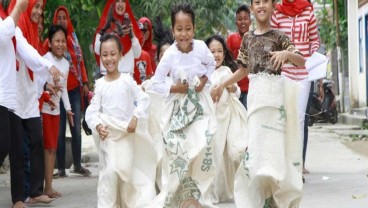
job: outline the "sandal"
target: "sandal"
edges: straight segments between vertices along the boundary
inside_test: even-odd
[[[86,177],[91,175],[91,173],[88,169],[82,167],[72,170],[69,171],[72,173],[74,173],[79,174]]]
[[[54,174],[53,175],[54,180],[55,179],[59,178],[63,178],[68,177],[68,174],[67,176],[65,170],[59,170]]]

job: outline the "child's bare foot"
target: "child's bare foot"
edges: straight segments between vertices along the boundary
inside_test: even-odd
[[[49,190],[46,190],[44,193],[44,195],[46,195],[50,198],[58,198],[62,196],[62,194],[60,192],[56,191],[53,189]]]
[[[25,208],[25,206],[23,202],[21,201],[16,202],[15,204],[13,204],[12,208]]]
[[[54,198],[50,198],[49,196],[45,195],[39,195],[41,196],[34,197],[30,197],[29,200],[29,204],[34,204],[41,203],[48,204],[52,202],[53,200],[54,202]]]

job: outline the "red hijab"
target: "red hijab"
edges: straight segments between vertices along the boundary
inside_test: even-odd
[[[142,49],[148,51],[152,50],[152,49],[156,48],[153,44],[152,42],[153,38],[153,34],[152,25],[151,21],[146,17],[143,17],[139,19],[139,22],[143,24],[146,23],[147,23],[149,28],[150,34],[148,40],[145,41],[143,46]]]
[[[67,32],[67,50],[70,55],[70,57],[66,57],[70,64],[70,70],[69,72],[73,74],[81,84],[82,82],[82,71],[81,67],[82,67],[83,56],[81,48],[73,27],[68,10],[65,6],[60,6],[55,10],[53,20],[53,24],[57,24],[57,18],[58,12],[63,11],[66,13],[67,24],[66,28]]]
[[[146,23],[147,23],[149,30],[149,34],[148,40],[145,41],[143,47],[142,45],[142,49],[148,53],[149,53],[151,61],[151,65],[153,69],[154,73],[155,72],[157,65],[156,67],[155,57],[157,50],[157,46],[152,42],[153,38],[153,34],[152,25],[151,21],[146,17],[143,17],[139,19],[139,22],[143,24]]]
[[[108,18],[108,15],[110,7],[115,7],[116,0],[107,0],[106,4],[103,10],[100,20],[100,22],[96,30],[95,35],[93,39],[93,46],[95,41],[95,36],[102,30],[105,25]],[[136,21],[132,10],[129,3],[129,0],[125,0],[125,13],[128,13],[130,19],[132,23],[132,28],[135,35],[141,43],[143,38],[143,37]],[[129,35],[125,35],[120,38],[120,39],[123,46],[123,55],[125,54],[130,50],[132,43],[130,38]],[[118,15],[116,12],[115,8],[113,8],[113,15],[115,19],[116,20],[123,21],[124,15]],[[98,65],[99,63],[99,57],[96,53],[96,58]]]
[[[277,10],[286,15],[289,16],[293,17],[303,12],[303,10],[307,7],[312,7],[313,9],[313,6],[309,1],[305,0],[294,0],[294,2],[290,2],[287,0],[282,0],[282,4],[277,4],[276,7]]]
[[[34,23],[31,19],[31,15],[33,7],[34,7],[37,2],[37,0],[29,0],[29,3],[26,11],[21,14],[19,18],[18,25],[18,26],[21,30],[23,34],[23,35],[30,45],[34,47],[38,52],[39,48],[38,27],[38,23]],[[8,8],[9,15],[14,8],[16,4],[16,0],[11,0],[11,1]],[[28,70],[31,80],[33,80],[33,73],[28,67]],[[43,0],[44,6],[47,0]]]

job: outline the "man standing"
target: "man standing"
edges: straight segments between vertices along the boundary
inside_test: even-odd
[[[237,10],[236,11],[236,25],[239,31],[235,33],[231,33],[228,37],[226,43],[228,48],[231,52],[233,56],[234,59],[236,59],[241,45],[242,39],[244,34],[249,31],[249,27],[251,23],[250,12],[250,11],[247,5],[243,4],[244,5],[239,6]],[[247,108],[247,96],[249,84],[249,80],[246,76],[245,78],[239,81],[238,84],[241,90],[241,94],[239,99],[245,108]]]

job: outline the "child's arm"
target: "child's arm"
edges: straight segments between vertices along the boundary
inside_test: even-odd
[[[98,80],[96,83],[95,92],[90,104],[86,110],[85,118],[86,122],[91,130],[98,133],[99,134],[101,139],[103,140],[107,137],[108,133],[107,130],[107,126],[103,126],[102,123],[101,119],[99,117],[101,106],[101,94]]]
[[[70,126],[74,126],[74,121],[73,117],[74,113],[72,112],[70,103],[67,88],[67,77],[68,75],[66,75],[66,78],[62,85],[61,98],[64,105],[66,112],[67,110],[67,115],[69,122],[72,125]],[[60,78],[63,79],[65,78]],[[66,73],[68,74],[68,72]]]
[[[211,90],[211,96],[213,100],[215,103],[219,101],[219,100],[222,95],[223,91],[225,87],[230,86],[236,83],[241,80],[248,75],[248,73],[247,69],[240,65],[240,68],[232,75],[226,80],[225,81],[221,83],[216,87]]]
[[[304,66],[305,64],[305,60],[302,55],[298,54],[300,53],[291,52],[287,50],[282,50],[284,51],[278,51],[270,52],[271,56],[271,61],[273,64],[274,69],[280,69],[283,64],[289,60],[291,62],[295,65],[298,66]]]
[[[276,51],[270,52],[271,57],[272,56],[270,60],[273,64],[274,69],[276,70],[280,69],[283,64],[285,64],[285,62],[289,61],[295,65],[298,66],[304,66],[305,64],[305,60],[301,54],[295,47],[295,46],[290,40],[288,36],[284,34],[283,33],[280,37],[279,42],[280,40],[279,44],[281,45],[281,49],[280,51]]]
[[[131,89],[134,97],[137,102],[137,106],[134,110],[133,115],[128,125],[127,129],[128,133],[134,133],[137,126],[138,120],[143,118],[147,118],[149,113],[150,98],[135,82],[132,77],[131,79],[128,87]]]

